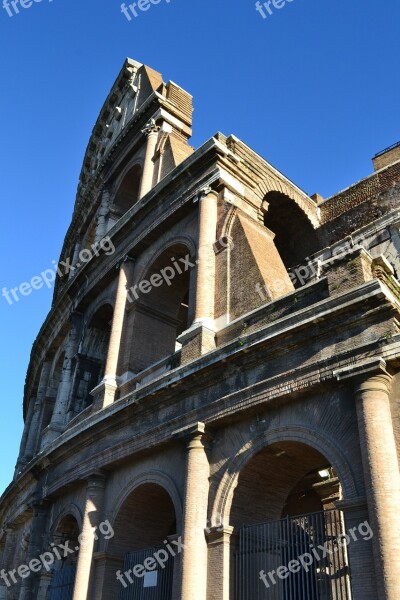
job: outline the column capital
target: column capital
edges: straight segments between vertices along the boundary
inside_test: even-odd
[[[116,263],[115,267],[118,271],[119,270],[127,263],[135,263],[136,261],[136,259],[126,254]]]
[[[86,477],[87,485],[87,490],[96,490],[105,488],[107,475],[103,470],[97,470],[92,472],[89,476]]]
[[[218,200],[219,195],[217,191],[212,189],[211,186],[205,186],[199,190],[193,199],[194,204],[195,203],[209,197],[210,196],[214,196],[216,200],[217,198]]]
[[[374,375],[369,378],[362,381],[358,381],[355,385],[355,392],[357,398],[362,398],[363,394],[371,392],[379,392],[389,396],[392,379],[392,377],[388,374],[383,373]]]
[[[149,136],[152,134],[158,134],[160,127],[156,125],[156,121],[152,117],[148,122],[141,131],[141,132],[147,136]]]
[[[346,513],[357,512],[361,511],[359,509],[367,510],[367,499],[364,495],[360,497],[358,497],[347,499],[339,500],[335,502],[335,506],[340,510]]]
[[[188,450],[196,449],[200,449],[205,450],[204,442],[210,438],[209,432],[206,432],[206,428],[205,424],[201,422],[198,422],[191,425],[184,427],[173,432],[172,437],[178,440],[182,440],[186,445]]]
[[[206,538],[209,545],[217,545],[223,543],[228,543],[231,537],[235,532],[234,526],[230,526],[215,526],[210,528],[206,530]]]

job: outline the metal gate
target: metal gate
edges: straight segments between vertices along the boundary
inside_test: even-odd
[[[334,510],[315,513],[282,519],[278,521],[243,527],[239,533],[239,546],[236,555],[236,600],[351,600],[350,577],[346,545],[341,540],[340,535],[345,533],[341,511]]]
[[[158,564],[156,569],[151,571],[147,571],[143,577],[138,577],[131,573],[130,577],[133,583],[128,582],[129,578],[125,576],[124,580],[128,583],[126,588],[121,584],[119,600],[171,600],[172,596],[172,592],[174,561],[172,554],[162,569]],[[125,557],[123,572],[126,573],[138,565],[143,565],[146,558],[153,557],[158,550],[165,549],[165,545],[144,550],[128,553]]]
[[[76,573],[76,564],[71,566],[68,566],[53,572],[52,580],[49,587],[48,600],[72,600]]]

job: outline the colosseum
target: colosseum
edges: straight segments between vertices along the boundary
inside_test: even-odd
[[[105,102],[93,130],[83,162],[72,219],[62,248],[52,307],[34,343],[26,379],[23,406],[25,425],[14,477],[0,502],[0,599],[12,600],[400,600],[400,501],[398,455],[400,448],[400,235],[400,143],[375,155],[372,174],[330,198],[308,195],[238,138],[218,133],[197,149],[191,148],[192,96],[172,81],[165,83],[159,72],[128,58]]]

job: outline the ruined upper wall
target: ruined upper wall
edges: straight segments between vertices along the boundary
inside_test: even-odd
[[[131,59],[127,59],[100,112],[87,147],[80,176],[76,204],[82,202],[103,169],[109,157],[114,154],[116,148],[127,134],[135,120],[152,100],[159,100],[158,106],[167,110],[171,118],[179,120],[178,132],[183,142],[187,142],[191,134],[192,116],[193,108],[191,95],[172,82],[164,83],[162,75],[156,71]]]
[[[321,246],[327,246],[349,235],[356,230],[368,224],[400,206],[400,160],[380,170],[327,200],[320,205],[321,215],[321,225],[318,232]]]
[[[400,160],[400,142],[398,142],[383,151],[376,154],[373,158],[373,162],[375,171],[377,171]]]

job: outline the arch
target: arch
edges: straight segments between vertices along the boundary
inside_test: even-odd
[[[96,301],[90,304],[90,307],[86,310],[85,314],[84,323],[84,331],[86,328],[87,324],[91,322],[94,316],[103,306],[108,305],[114,310],[115,299],[115,295],[111,295],[103,296],[100,298],[96,299]],[[78,310],[78,308],[75,309]]]
[[[107,541],[105,555],[106,559],[102,598],[106,600],[117,598],[121,584],[116,579],[115,574],[117,570],[126,570],[144,562],[145,558],[155,556],[156,550],[162,548],[168,559],[162,569],[158,568],[157,578],[163,587],[163,598],[169,600],[172,596],[172,576],[175,554],[166,552],[171,538],[176,536],[178,531],[178,518],[180,524],[182,510],[179,494],[174,484],[168,476],[156,470],[151,470],[136,477],[124,488],[112,517],[114,536]],[[129,581],[135,585],[134,578]],[[136,579],[137,585],[141,585],[140,581]]]
[[[188,328],[194,313],[194,291],[193,264],[190,260],[192,245],[188,246],[187,238],[170,241],[159,249],[156,255],[139,267],[135,275],[134,283],[128,292],[128,299],[135,311],[129,311],[128,323],[126,328],[124,346],[127,350],[124,367],[124,371],[139,373],[154,364],[174,354],[180,347],[177,340],[180,334]],[[147,344],[142,344],[145,338]]]
[[[135,157],[128,162],[120,171],[113,180],[113,189],[115,192],[119,188],[126,176],[132,169],[137,168],[143,169],[143,165],[144,161],[141,157]]]
[[[81,243],[77,242],[79,251],[80,252],[87,249],[91,249],[95,243],[96,238],[97,218],[97,213],[92,213],[84,225],[81,230]],[[73,262],[76,249],[76,244],[74,250],[74,254],[70,258]]]
[[[138,201],[142,174],[142,163],[135,161],[127,166],[120,175],[116,181],[114,187],[115,191],[112,203],[111,211],[115,220],[122,216],[124,214]]]
[[[64,365],[65,355],[65,349],[63,343],[58,350],[53,360],[53,361],[46,387],[46,393],[43,399],[42,404],[41,427],[40,425],[41,433],[50,424],[59,387],[61,381],[61,377]]]
[[[107,355],[109,338],[111,330],[111,323],[113,315],[113,307],[109,304],[103,302],[91,316],[90,320],[86,320],[86,325],[82,335],[78,350],[78,353],[84,356],[92,358],[97,358],[105,363]]]
[[[57,389],[60,382],[62,370],[64,362],[65,354],[65,349],[61,347],[61,351],[56,355],[56,359],[54,360],[49,381],[50,381],[50,386],[55,389],[57,394]]]
[[[220,238],[224,238],[228,240],[233,236],[231,234],[235,219],[235,216],[237,212],[237,206],[231,205],[228,209],[224,220],[221,227]],[[227,247],[229,251],[230,246],[228,243]]]
[[[78,522],[72,512],[66,512],[61,518],[57,519],[57,521],[51,529],[50,534],[53,539],[61,538],[63,541],[68,539],[77,546],[80,530]]]
[[[306,258],[316,252],[318,248],[318,240],[316,232],[308,213],[288,194],[274,191],[271,191],[264,196],[264,208],[267,208],[264,217],[264,225],[275,234],[274,241],[276,247],[286,268],[289,269],[303,263]]]
[[[6,568],[5,559],[6,539],[7,539],[4,531],[3,528],[0,532],[0,568]]]
[[[56,547],[62,544],[68,544],[69,548],[76,551],[63,555],[60,553],[55,555],[57,560],[53,563],[51,571],[51,579],[49,589],[50,598],[59,597],[61,593],[63,598],[67,594],[71,598],[74,587],[76,575],[76,567],[78,556],[77,552],[80,544],[79,537],[81,529],[77,517],[82,521],[80,512],[75,505],[71,504],[68,508],[64,509],[62,513],[55,519],[50,529],[50,539]]]
[[[81,510],[78,505],[74,503],[70,503],[70,504],[60,509],[57,515],[53,519],[53,521],[50,527],[50,535],[53,535],[57,530],[64,519],[70,517],[74,518],[78,526],[79,530],[81,530],[83,521],[83,515]]]
[[[98,307],[96,311],[90,314],[90,320],[87,318],[84,330],[82,334],[76,357],[74,359],[75,364],[70,397],[70,404],[68,412],[68,420],[72,419],[86,408],[92,403],[93,399],[91,392],[100,382],[104,375],[108,351],[113,313],[113,307],[103,300]]]
[[[177,523],[177,530],[180,531],[182,527],[182,500],[177,487],[173,480],[166,474],[161,471],[155,470],[149,470],[139,475],[126,484],[119,496],[114,509],[111,515],[111,521],[114,525],[116,516],[118,515],[123,505],[128,498],[137,488],[146,483],[151,483],[162,487],[169,494],[174,506]]]
[[[49,378],[50,383],[54,376],[54,373],[59,364],[61,355],[64,354],[65,350],[65,337],[62,342],[58,347],[54,355],[51,368],[50,371]]]
[[[134,283],[138,283],[144,279],[146,274],[150,269],[154,262],[158,261],[160,257],[172,247],[182,246],[186,247],[188,255],[193,256],[196,254],[196,246],[194,240],[188,236],[180,235],[162,243],[156,250],[155,254],[148,258],[140,268],[137,273],[135,273]]]
[[[215,497],[212,510],[211,523],[215,525],[222,520],[226,525],[229,521],[234,491],[238,483],[241,471],[259,452],[275,443],[284,442],[296,442],[311,447],[327,459],[332,464],[341,482],[344,498],[348,499],[358,497],[358,492],[353,473],[350,465],[337,445],[331,440],[322,436],[317,430],[300,427],[281,427],[262,434],[241,447],[229,463],[222,476]]]
[[[308,218],[314,229],[320,226],[319,209],[315,202],[308,196],[293,184],[277,177],[270,177],[262,180],[259,184],[256,192],[263,201],[268,194],[273,193],[277,193],[286,196],[292,200],[304,214]]]

